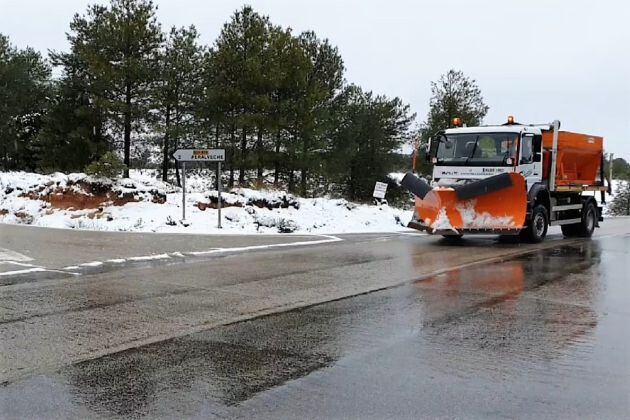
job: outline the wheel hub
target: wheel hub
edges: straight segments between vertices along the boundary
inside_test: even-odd
[[[590,210],[587,212],[586,219],[586,226],[589,232],[594,229],[594,224],[595,224],[593,212],[594,211]]]
[[[544,231],[544,219],[542,215],[539,214],[535,216],[534,225],[536,232],[537,236],[541,237]]]

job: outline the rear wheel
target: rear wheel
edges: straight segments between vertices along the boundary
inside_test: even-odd
[[[541,204],[534,206],[531,219],[529,223],[521,232],[521,237],[525,240],[532,243],[539,243],[545,238],[548,228],[548,214],[547,209]]]
[[[561,225],[562,232],[565,237],[591,237],[596,226],[598,217],[597,213],[597,209],[595,205],[592,201],[588,201],[583,207],[580,223],[565,225]]]
[[[592,201],[588,201],[585,205],[582,212],[582,221],[579,225],[578,232],[579,237],[591,237],[597,223],[597,209],[595,205]]]

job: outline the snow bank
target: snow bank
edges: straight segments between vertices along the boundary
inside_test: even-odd
[[[187,179],[187,186],[191,184],[193,192],[186,193],[186,226],[182,225],[181,189],[154,179],[150,171],[132,171],[131,178],[113,181],[88,177],[84,174],[60,174],[44,175],[22,172],[0,172],[0,222],[62,228],[117,231],[208,233],[323,233],[373,232],[401,230],[411,218],[412,212],[381,205],[360,205],[341,199],[317,198],[311,199],[297,198],[283,191],[237,188],[222,194],[223,229],[217,229],[217,192],[209,190],[210,180],[193,176]]]

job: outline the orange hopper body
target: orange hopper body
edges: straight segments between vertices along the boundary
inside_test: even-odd
[[[598,177],[603,154],[603,137],[564,131],[558,131],[556,183],[556,187],[589,186],[595,186],[600,185]],[[551,150],[553,142],[553,131],[545,131],[542,136],[543,138],[543,146],[545,150]]]

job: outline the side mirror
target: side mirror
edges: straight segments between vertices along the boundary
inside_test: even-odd
[[[542,153],[540,152],[535,152],[533,158],[533,162],[541,162],[542,158]]]
[[[424,158],[425,156],[425,162],[430,163],[431,163],[432,159],[432,154],[436,151],[437,147],[435,143],[437,141],[437,137],[429,137],[425,151]]]

